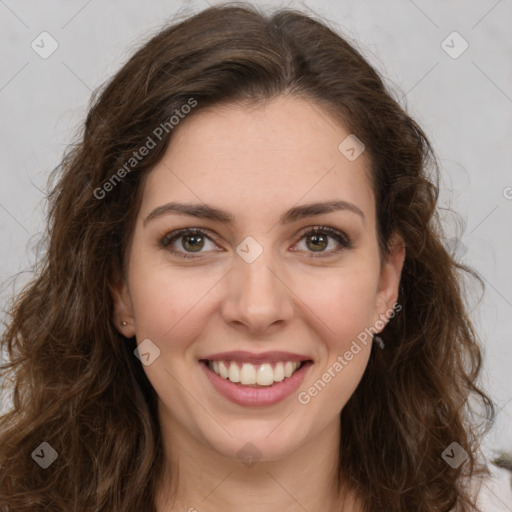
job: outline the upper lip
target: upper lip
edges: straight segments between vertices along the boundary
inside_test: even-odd
[[[298,361],[298,362],[311,360],[311,357],[305,355],[282,351],[273,351],[258,353],[254,353],[246,351],[231,351],[229,352],[216,353],[200,358],[201,360],[220,361],[232,361],[245,362],[255,364],[262,364],[271,362],[288,361]]]

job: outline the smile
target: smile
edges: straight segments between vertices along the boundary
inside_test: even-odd
[[[301,384],[309,368],[313,365],[313,361],[305,356],[301,356],[294,354],[278,352],[257,355],[244,352],[231,352],[200,359],[199,363],[213,388],[222,396],[232,402],[244,406],[267,406],[275,404],[290,396]]]
[[[222,378],[227,379],[231,382],[246,386],[270,386],[292,376],[293,374],[303,363],[290,361],[282,362],[267,363],[256,365],[249,363],[240,363],[233,361],[208,361],[209,368]]]

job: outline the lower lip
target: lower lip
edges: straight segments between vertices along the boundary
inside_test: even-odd
[[[301,384],[309,368],[312,364],[311,360],[306,362],[288,378],[267,387],[249,387],[234,383],[218,375],[208,367],[208,363],[201,361],[200,364],[215,389],[226,398],[232,402],[244,406],[267,406],[275,404],[283,400],[292,394]]]

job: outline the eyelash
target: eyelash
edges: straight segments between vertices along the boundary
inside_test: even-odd
[[[342,247],[325,252],[313,253],[308,257],[316,258],[324,257],[335,254],[347,249],[350,249],[354,246],[349,238],[338,230],[324,226],[316,226],[300,234],[299,241],[309,235],[320,234],[326,234],[337,241]],[[185,228],[167,234],[162,237],[159,242],[159,246],[180,257],[191,259],[201,257],[193,254],[169,249],[169,246],[176,240],[187,235],[200,235],[205,237],[214,242],[215,242],[204,230],[197,228]],[[202,253],[196,253],[200,255]]]

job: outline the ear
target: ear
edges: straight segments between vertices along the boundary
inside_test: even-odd
[[[374,325],[377,327],[379,332],[383,330],[390,315],[385,313],[393,310],[393,308],[396,303],[398,298],[401,275],[406,253],[405,244],[402,238],[398,233],[394,232],[390,237],[388,245],[388,251],[382,264],[376,302],[376,316]],[[384,316],[387,318],[383,323],[382,319]]]
[[[114,323],[118,331],[127,338],[132,338],[135,334],[135,323],[133,311],[133,307],[129,290],[128,285],[123,277],[118,277],[116,281],[110,288],[114,306]],[[122,325],[124,321],[127,325]]]

